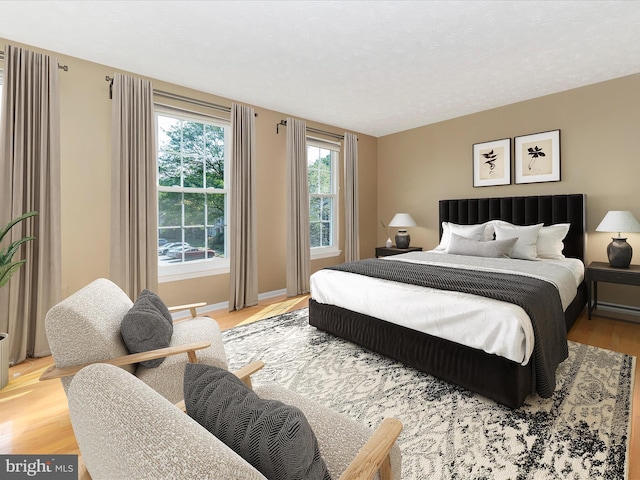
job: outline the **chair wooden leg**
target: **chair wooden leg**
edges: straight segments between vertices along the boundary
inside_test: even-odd
[[[388,454],[385,459],[383,461],[380,466],[379,475],[380,473],[380,480],[392,480],[393,478],[390,457]]]
[[[361,449],[351,463],[341,475],[340,480],[370,480],[374,475],[376,471],[380,471],[380,480],[392,480],[393,476],[391,467],[390,452],[403,428],[402,423],[398,420],[394,418],[385,418],[381,424],[377,427],[373,434]]]
[[[252,384],[251,379],[250,377],[246,377],[242,379],[241,379],[245,384],[248,388],[252,390]]]
[[[262,369],[265,365],[263,361],[258,360],[246,365],[234,373],[237,377],[246,384],[248,388],[252,389],[251,375]]]
[[[188,357],[188,361],[191,363],[198,363],[196,352],[192,350],[191,350],[187,352]]]

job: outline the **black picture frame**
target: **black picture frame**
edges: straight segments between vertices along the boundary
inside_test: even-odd
[[[539,133],[520,136],[515,137],[514,142],[514,167],[515,183],[520,184],[561,181],[560,130],[558,129]]]
[[[511,182],[511,138],[502,139],[479,143],[474,144],[472,149],[473,169],[473,186],[478,187],[502,185],[509,185]]]

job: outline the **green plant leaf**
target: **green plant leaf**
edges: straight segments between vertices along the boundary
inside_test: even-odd
[[[6,251],[0,250],[0,264],[7,263],[11,261],[11,260],[22,244],[35,239],[35,237],[31,236],[30,237],[26,237],[12,243],[8,247]]]
[[[26,259],[24,259],[19,261],[10,263],[7,265],[0,265],[0,288],[4,286],[10,279],[15,272],[25,263],[26,263]]]
[[[38,211],[30,211],[18,217],[7,224],[1,231],[0,229],[0,242],[2,241],[4,237],[9,231],[13,226],[27,218],[37,215],[38,215]]]
[[[6,249],[0,249],[0,288],[6,284],[22,265],[26,263],[26,259],[16,261],[12,261],[13,257],[18,251],[20,249],[21,245],[34,239],[36,237],[29,236],[10,243]],[[30,217],[38,215],[38,211],[30,211],[20,216],[8,223],[5,227],[0,230],[0,244],[14,225]]]

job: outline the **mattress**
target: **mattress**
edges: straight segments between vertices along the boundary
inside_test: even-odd
[[[503,357],[526,366],[532,355],[535,338],[529,317],[520,306],[474,295],[415,286],[332,270],[321,270],[311,275],[311,296],[317,302],[336,306],[386,321]],[[578,285],[583,282],[584,268],[581,260],[571,259],[530,261],[505,258],[488,258],[453,255],[430,251],[416,252],[386,257],[384,261],[427,263],[494,272],[507,272],[530,276],[550,282],[558,289],[564,310],[576,296]]]

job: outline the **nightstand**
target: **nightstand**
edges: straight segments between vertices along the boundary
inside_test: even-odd
[[[597,308],[598,298],[598,281],[602,282],[615,283],[636,286],[640,286],[640,265],[630,265],[629,268],[619,268],[611,267],[607,262],[593,262],[588,265],[585,274],[585,280],[587,285],[588,313],[588,319],[591,319],[591,314],[593,309]]]
[[[422,251],[422,247],[411,247],[404,249],[399,248],[395,247],[375,247],[375,254],[376,258],[394,255],[416,251]]]

